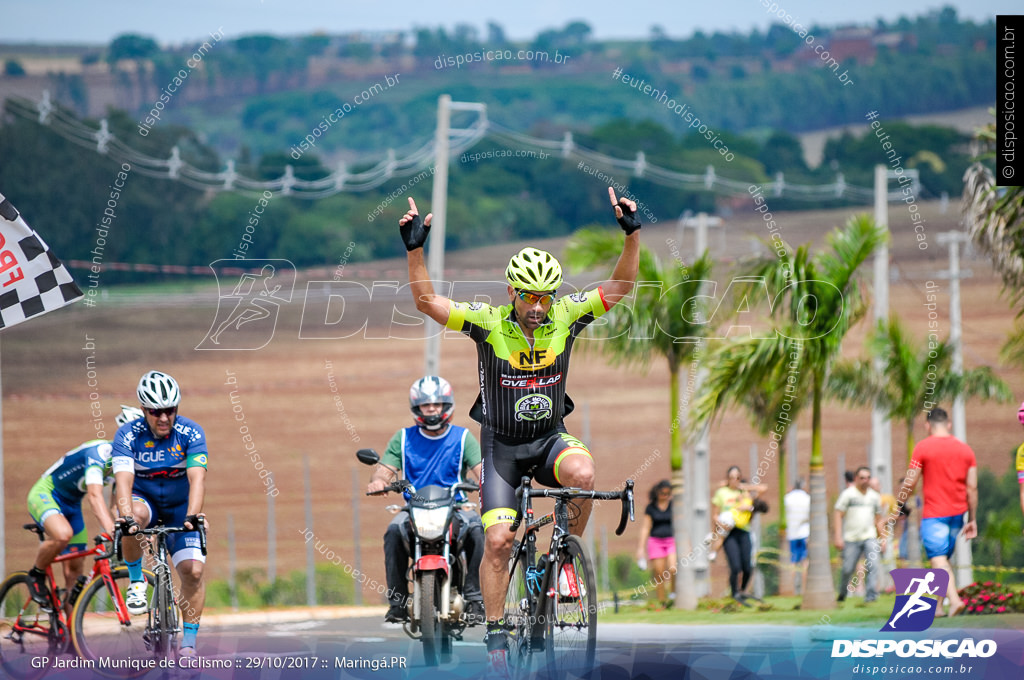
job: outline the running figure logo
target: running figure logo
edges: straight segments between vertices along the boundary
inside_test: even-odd
[[[946,570],[915,568],[913,569],[895,569],[890,572],[896,588],[897,596],[892,615],[881,631],[919,632],[927,629],[933,623],[939,599],[946,595],[949,576]]]
[[[284,260],[239,260],[229,259],[216,261],[210,265],[217,276],[219,295],[217,314],[206,337],[196,348],[202,350],[228,349],[237,350],[255,350],[266,346],[273,336],[281,303],[291,302],[295,279],[295,269],[291,262]],[[217,265],[231,263],[231,268],[223,267],[218,271]],[[225,294],[228,285],[232,286],[230,293]]]

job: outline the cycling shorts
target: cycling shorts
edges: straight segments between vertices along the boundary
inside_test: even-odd
[[[67,547],[62,554],[86,548],[88,541],[84,520],[81,509],[81,502],[72,503],[65,500],[55,493],[53,479],[48,475],[39,479],[33,486],[28,495],[28,510],[30,515],[40,528],[44,528],[44,522],[51,516],[55,514],[61,515],[67,520],[71,527],[73,535]]]
[[[515,490],[519,487],[522,477],[528,475],[544,486],[558,488],[563,486],[559,480],[559,466],[569,455],[578,454],[592,457],[586,446],[579,440],[568,434],[561,422],[555,429],[535,439],[524,442],[510,441],[496,434],[488,428],[481,427],[481,444],[482,460],[480,497],[482,522],[485,530],[494,524],[511,523],[515,520],[516,508]]]
[[[166,536],[167,545],[173,565],[177,567],[180,562],[186,560],[197,560],[204,563],[206,560],[201,551],[198,531],[171,533]],[[173,505],[159,506],[146,496],[137,492],[133,492],[132,500],[146,505],[150,519],[147,527],[155,524],[159,521],[166,526],[182,526],[187,515],[187,501]]]

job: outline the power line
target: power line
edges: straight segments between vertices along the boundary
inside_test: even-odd
[[[287,165],[283,176],[269,180],[257,180],[237,174],[233,160],[227,160],[225,169],[219,172],[201,170],[181,158],[179,148],[173,146],[170,158],[156,158],[139,152],[112,134],[105,118],[98,129],[92,128],[53,104],[45,90],[39,102],[13,97],[8,100],[8,111],[27,120],[35,120],[69,141],[121,162],[130,162],[133,170],[147,176],[174,180],[200,191],[234,192],[251,195],[267,192],[314,200],[345,192],[359,192],[374,189],[391,179],[413,176],[429,168],[434,159],[435,139],[411,146],[412,151],[400,159],[392,148],[381,159],[379,152],[366,157],[365,162],[375,163],[369,170],[351,174],[343,163],[325,178],[306,181],[295,176],[293,166]],[[521,149],[542,150],[567,160],[581,160],[608,172],[625,171],[631,175],[666,187],[731,195],[747,194],[752,183],[719,176],[710,164],[703,174],[682,173],[648,163],[642,150],[632,159],[617,158],[577,145],[569,131],[559,141],[533,137],[505,127],[482,115],[468,128],[452,132],[449,153],[453,157],[465,152],[485,137]],[[841,172],[832,183],[813,185],[788,183],[781,172],[774,179],[760,186],[765,195],[809,201],[836,200],[871,203],[875,189],[847,184]],[[910,168],[906,173],[912,178],[914,194],[921,192],[918,171]],[[901,200],[901,191],[889,191],[889,201]]]

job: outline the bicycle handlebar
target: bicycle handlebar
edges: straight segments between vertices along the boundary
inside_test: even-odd
[[[634,482],[631,478],[627,480],[623,489],[615,492],[587,490],[572,487],[557,489],[532,489],[530,477],[524,476],[516,492],[516,497],[519,505],[516,516],[510,528],[513,532],[517,530],[527,512],[528,498],[545,497],[566,500],[577,498],[597,500],[622,500],[622,510],[619,524],[615,531],[615,535],[622,535],[628,521],[634,521]]]
[[[146,528],[142,528],[127,536],[165,535],[175,533],[185,533],[197,531],[199,535],[200,549],[202,555],[207,556],[207,539],[204,517],[197,517],[198,528],[190,529],[183,526],[167,526],[160,524]],[[125,536],[122,532],[120,524],[115,527],[115,534],[113,541],[116,548],[116,556],[118,560],[123,560],[121,541]]]

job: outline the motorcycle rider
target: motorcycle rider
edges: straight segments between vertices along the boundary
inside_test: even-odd
[[[481,454],[479,442],[466,428],[451,424],[454,407],[454,397],[450,384],[441,377],[429,375],[418,380],[410,387],[409,400],[415,424],[397,431],[391,440],[367,487],[369,493],[380,492],[404,473],[406,479],[417,489],[433,484],[446,487],[466,480],[466,471],[478,482],[480,478]],[[403,510],[390,522],[384,537],[386,576],[390,606],[385,617],[386,622],[403,622],[408,620],[408,588],[407,573],[410,557],[411,524],[408,513]],[[465,619],[468,624],[475,625],[484,621],[484,613],[479,574],[484,548],[484,533],[480,515],[460,507],[456,513],[458,540],[466,554],[467,572],[463,596],[466,602]]]

